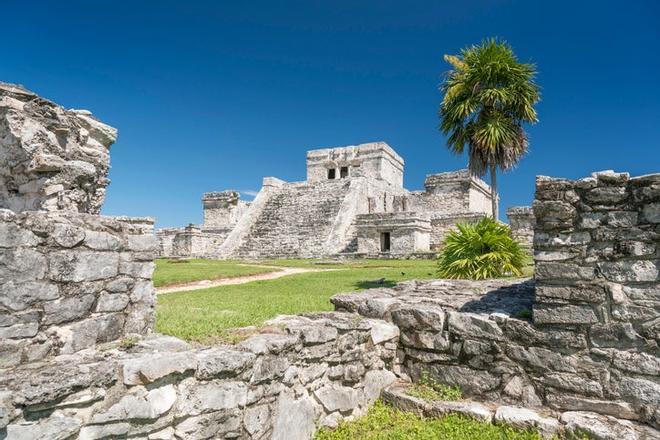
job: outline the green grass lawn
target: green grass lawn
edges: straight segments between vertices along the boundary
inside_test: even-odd
[[[245,284],[221,286],[202,290],[172,293],[158,296],[156,328],[158,332],[201,343],[232,340],[231,329],[254,325],[258,326],[277,315],[334,310],[328,299],[336,293],[381,286],[392,286],[401,280],[433,278],[436,273],[436,262],[432,260],[362,260],[339,264],[319,264],[311,260],[279,260],[266,262],[283,266],[326,268],[335,269],[331,271],[291,275],[278,279],[252,282]],[[384,279],[381,284],[374,281]]]
[[[276,271],[278,269],[246,265],[236,261],[224,260],[188,259],[184,260],[157,259],[153,280],[156,287],[171,285],[203,280],[210,280],[222,278],[229,278]]]
[[[405,440],[409,439],[422,440],[541,440],[541,435],[534,430],[520,431],[507,426],[495,425],[456,415],[450,415],[440,418],[422,418],[410,412],[405,412],[395,409],[384,403],[377,401],[366,416],[350,422],[341,423],[336,430],[322,429],[317,434],[315,440]]]

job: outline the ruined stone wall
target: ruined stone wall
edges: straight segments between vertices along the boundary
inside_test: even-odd
[[[159,248],[157,256],[160,257],[170,257],[175,256],[174,251],[174,241],[177,234],[184,231],[184,228],[161,228],[157,230],[155,234],[157,238]]]
[[[511,207],[506,210],[506,215],[508,219],[511,232],[513,237],[521,243],[522,243],[525,248],[531,250],[533,244],[534,230],[536,221],[531,207]]]
[[[395,356],[398,334],[397,328],[382,321],[363,319],[355,315],[330,313],[300,317],[281,317],[271,322],[274,333],[257,334],[236,345],[196,349],[177,339],[169,337],[148,337],[132,346],[109,344],[100,351],[88,351],[74,357],[61,356],[0,374],[0,437],[4,434],[10,439],[45,438],[78,438],[85,439],[116,438],[187,439],[228,438],[296,440],[308,440],[319,426],[336,426],[343,418],[361,416],[379,396],[382,390],[394,381]]]
[[[335,179],[341,179],[340,171],[341,167],[348,167],[348,177],[363,177],[371,179],[383,180],[391,185],[399,188],[403,188],[403,173],[404,161],[386,142],[373,142],[352,146],[312,150],[307,152],[307,182],[319,182],[328,180],[328,169],[335,169]]]
[[[425,180],[425,191],[410,193],[408,206],[407,210],[428,213],[433,217],[438,216],[446,216],[471,212],[478,212],[489,213],[491,209],[491,202],[490,187],[481,180],[470,175],[467,169],[430,175]]]
[[[209,229],[223,229],[230,231],[245,213],[249,207],[249,203],[240,199],[240,194],[235,191],[228,190],[228,191],[205,193],[202,198],[204,218],[203,227]]]
[[[539,177],[534,208],[537,223],[535,239],[536,283],[504,280],[475,282],[445,280],[403,283],[395,288],[335,296],[332,300],[338,310],[357,312],[366,317],[386,319],[400,328],[400,358],[404,371],[416,379],[426,372],[442,383],[459,385],[466,395],[483,400],[502,401],[534,407],[543,406],[562,411],[590,411],[625,419],[638,420],[660,428],[660,343],[659,321],[660,311],[658,266],[660,174],[630,178],[626,174],[598,173],[594,177],[575,181]]]
[[[8,210],[0,210],[0,368],[41,359],[46,356],[73,352],[132,333],[145,334],[153,327],[155,298],[151,280],[156,242],[152,232],[153,220],[105,217],[74,213],[23,212],[18,214]]]
[[[108,149],[115,140],[117,133],[115,129],[96,120],[87,110],[67,110],[19,86],[0,82],[0,163],[0,208],[10,209],[16,212],[31,210],[44,210],[48,211],[63,210],[98,214],[104,201],[106,188],[108,184],[109,156]]]

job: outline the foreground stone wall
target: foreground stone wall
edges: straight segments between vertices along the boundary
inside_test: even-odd
[[[0,82],[0,149],[2,153],[0,163],[0,208],[10,209],[17,212],[29,210],[63,210],[98,214],[104,201],[106,188],[108,184],[109,156],[108,149],[117,137],[117,130],[96,120],[88,110],[67,110],[19,86]]]
[[[62,353],[70,353],[132,333],[145,334],[153,327],[155,298],[151,279],[154,266],[152,262],[157,243],[153,235],[153,219],[103,217],[77,213],[35,212],[14,213],[8,210],[0,210],[0,366],[6,367]]]
[[[571,325],[583,333],[587,331],[598,348],[609,349],[623,347],[657,354],[660,335],[660,174],[632,178],[626,173],[602,172],[578,181],[538,177],[534,210],[536,216],[535,251],[537,287],[534,321],[539,324]]]
[[[537,326],[528,318],[534,301],[534,284],[529,281],[494,280],[477,282],[439,280],[419,282],[404,282],[391,289],[373,289],[369,291],[337,295],[331,299],[337,310],[356,312],[366,317],[383,319],[396,325],[400,331],[399,361],[403,372],[417,382],[424,373],[445,384],[458,385],[466,396],[479,400],[503,402],[530,407],[543,407],[561,411],[591,411],[623,419],[638,420],[660,428],[660,362],[656,356],[638,352],[633,344],[621,339],[619,350],[600,348],[582,332],[576,332],[572,326]]]
[[[576,181],[538,177],[534,210],[536,217],[535,251],[536,283],[508,280],[476,282],[446,280],[404,283],[395,288],[335,296],[332,300],[336,308],[390,321],[400,327],[400,358],[404,371],[417,380],[425,371],[444,383],[459,385],[466,394],[481,399],[509,402],[533,407],[542,406],[564,411],[591,411],[660,426],[660,281],[658,277],[660,232],[660,174],[631,178],[626,174],[607,172]]]
[[[0,373],[0,437],[6,435],[9,439],[66,438],[96,439],[107,438],[192,439],[223,438],[275,439],[286,440],[309,439],[319,426],[335,426],[344,418],[362,415],[383,389],[393,382],[398,331],[393,325],[348,314],[330,313],[300,317],[281,317],[270,323],[272,333],[257,334],[234,346],[220,346],[204,349],[194,349],[182,341],[169,337],[148,337],[131,347],[106,346],[104,351],[88,351],[72,356],[63,356]]]

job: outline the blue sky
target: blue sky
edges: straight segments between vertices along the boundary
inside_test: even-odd
[[[121,136],[112,148],[111,183],[103,213],[111,215],[147,215],[157,217],[159,227],[201,222],[201,193],[232,188],[248,193],[259,189],[263,175],[293,181],[305,178],[305,150],[384,139],[406,159],[405,184],[408,189],[422,189],[425,174],[465,167],[466,157],[451,156],[438,129],[437,109],[441,96],[437,88],[447,67],[441,56],[493,35],[509,40],[521,59],[537,63],[543,100],[538,106],[540,122],[529,129],[532,150],[516,170],[499,177],[503,207],[531,203],[536,174],[578,178],[597,170],[614,168],[635,175],[660,171],[660,7],[656,1],[480,1],[444,2],[338,1],[230,2],[208,1],[85,0],[47,1],[3,0],[1,80],[18,83],[66,107],[91,109],[98,118],[118,128]]]

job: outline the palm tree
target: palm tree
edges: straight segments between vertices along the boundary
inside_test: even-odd
[[[523,123],[537,123],[537,114],[534,106],[540,99],[539,86],[533,82],[537,72],[534,64],[519,63],[510,45],[503,41],[491,38],[478,45],[462,49],[460,55],[445,55],[444,59],[452,66],[441,86],[444,95],[439,112],[441,119],[440,129],[448,138],[448,147],[454,154],[462,154],[467,146],[469,161],[468,168],[472,174],[481,177],[488,171],[491,178],[492,202],[492,217],[498,219],[497,182],[497,170],[506,171],[515,166],[528,149],[528,138],[523,128]]]

